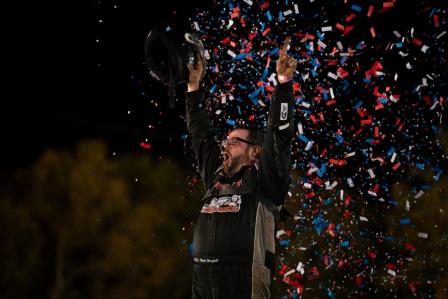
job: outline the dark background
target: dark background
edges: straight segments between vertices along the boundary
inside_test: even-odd
[[[19,2],[5,9],[8,18],[5,27],[5,44],[6,49],[3,88],[1,130],[2,143],[0,161],[2,168],[10,170],[27,165],[47,146],[70,146],[78,140],[88,137],[101,137],[111,144],[113,150],[128,152],[138,150],[140,141],[150,135],[156,145],[151,152],[156,156],[165,153],[175,156],[183,150],[179,135],[185,133],[184,125],[176,114],[182,113],[182,108],[169,112],[157,129],[169,134],[156,134],[147,130],[148,120],[159,116],[153,111],[142,91],[148,92],[162,104],[168,90],[151,81],[144,64],[144,53],[143,48],[145,37],[153,26],[163,21],[170,21],[179,26],[188,26],[188,19],[197,8],[211,8],[215,3],[211,0],[181,1],[177,0],[153,1],[71,1],[52,2]],[[415,1],[399,2],[397,12],[377,24],[386,28],[392,23],[398,28],[406,28],[415,21]],[[439,5],[440,1],[433,1],[434,5]],[[401,19],[397,27],[396,19]],[[182,99],[182,92],[177,93]]]
[[[150,88],[152,98],[166,97],[168,90],[152,82],[145,68],[143,46],[147,34],[153,26],[163,21],[170,21],[184,27],[194,9],[209,7],[212,2],[204,0],[187,1],[162,1],[62,1],[55,3],[21,3],[7,11],[12,12],[12,17],[8,24],[5,62],[11,65],[6,72],[5,88],[3,92],[3,104],[1,134],[3,139],[0,160],[3,169],[11,170],[31,163],[43,149],[50,146],[69,146],[84,138],[95,137],[103,138],[112,145],[111,150],[127,152],[139,150],[139,144],[148,134],[148,120],[152,117],[147,98],[141,96],[141,91]],[[156,156],[167,150],[169,154],[183,153],[170,145],[169,136],[179,137],[183,129],[174,110],[158,128],[170,134],[154,134],[156,147],[152,151]],[[176,146],[182,145],[178,140]]]

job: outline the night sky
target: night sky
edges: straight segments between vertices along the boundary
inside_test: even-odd
[[[141,95],[141,90],[148,86],[143,80],[153,84],[145,68],[143,46],[147,34],[154,25],[167,20],[183,26],[195,7],[207,7],[208,1],[193,1],[185,2],[169,0],[156,3],[151,1],[65,1],[54,3],[21,3],[12,9],[13,17],[9,24],[7,48],[12,66],[8,73],[3,94],[2,132],[3,138],[0,162],[7,171],[29,165],[47,147],[71,147],[81,139],[90,138],[101,138],[109,142],[111,152],[134,152],[140,150],[139,144],[147,135],[149,105]],[[170,134],[155,134],[158,146],[151,151],[154,155],[179,153],[179,148],[173,148],[167,136],[171,134],[179,135],[184,128],[177,128],[183,124],[167,122],[161,129]],[[155,83],[150,90],[154,97],[165,96],[168,91]]]
[[[33,161],[42,150],[50,146],[62,147],[75,145],[80,139],[95,137],[103,138],[109,142],[112,151],[122,152],[139,151],[139,143],[149,136],[155,145],[152,152],[155,156],[166,154],[181,156],[183,146],[180,136],[186,132],[185,125],[177,114],[183,114],[183,105],[178,102],[176,110],[160,109],[154,112],[150,103],[151,96],[163,105],[162,97],[167,96],[167,90],[151,80],[145,67],[143,46],[145,38],[152,27],[162,21],[171,21],[181,27],[189,27],[188,18],[193,16],[195,9],[204,10],[212,6],[213,2],[205,0],[185,1],[168,0],[156,3],[149,1],[88,1],[66,1],[55,3],[20,2],[12,9],[13,15],[6,33],[8,40],[5,47],[10,55],[5,57],[6,62],[13,62],[7,73],[3,95],[3,113],[1,131],[4,140],[0,160],[4,168],[11,169],[27,165]],[[378,24],[377,30],[386,29],[398,19],[401,29],[412,25],[416,16],[414,1],[409,1],[409,5],[398,4],[398,8]],[[156,130],[165,134],[159,134],[153,129],[148,130],[148,123],[155,118],[163,119],[163,123],[157,123]],[[316,12],[311,4],[308,12],[306,2],[301,7],[310,16]],[[182,102],[183,90],[179,89],[177,94]],[[439,1],[431,1],[436,6],[440,6]],[[142,97],[142,91],[151,95]],[[306,28],[305,19],[300,26]],[[334,11],[335,15],[339,14],[337,6]],[[157,115],[161,111],[169,115]]]

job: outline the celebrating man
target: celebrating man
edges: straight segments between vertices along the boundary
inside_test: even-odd
[[[294,117],[293,74],[298,63],[286,53],[291,39],[287,38],[280,52],[276,67],[278,83],[271,99],[267,127],[263,136],[256,130],[246,127],[236,127],[220,144],[216,139],[216,133],[206,111],[206,105],[200,87],[200,83],[203,72],[202,58],[194,65],[188,64],[189,78],[186,104],[187,124],[192,140],[192,145],[198,164],[201,176],[207,189],[193,239],[193,298],[211,299],[220,298],[231,299],[270,298],[270,283],[274,270],[275,241],[274,237],[275,219],[286,197],[290,185],[289,171],[291,163],[290,154],[290,146],[295,133]]]

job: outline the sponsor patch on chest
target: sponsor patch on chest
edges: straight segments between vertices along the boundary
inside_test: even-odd
[[[214,197],[208,204],[204,204],[202,208],[201,213],[225,213],[232,212],[234,213],[239,211],[240,210],[241,202],[242,202],[241,195],[235,195],[231,196]]]
[[[288,116],[288,103],[281,103],[281,109],[280,116],[280,120],[287,120]]]

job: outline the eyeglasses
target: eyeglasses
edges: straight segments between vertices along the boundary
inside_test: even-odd
[[[241,142],[244,143],[251,145],[257,145],[257,144],[241,138],[237,137],[232,137],[222,140],[221,145],[224,146],[227,144],[231,145],[235,145]]]

